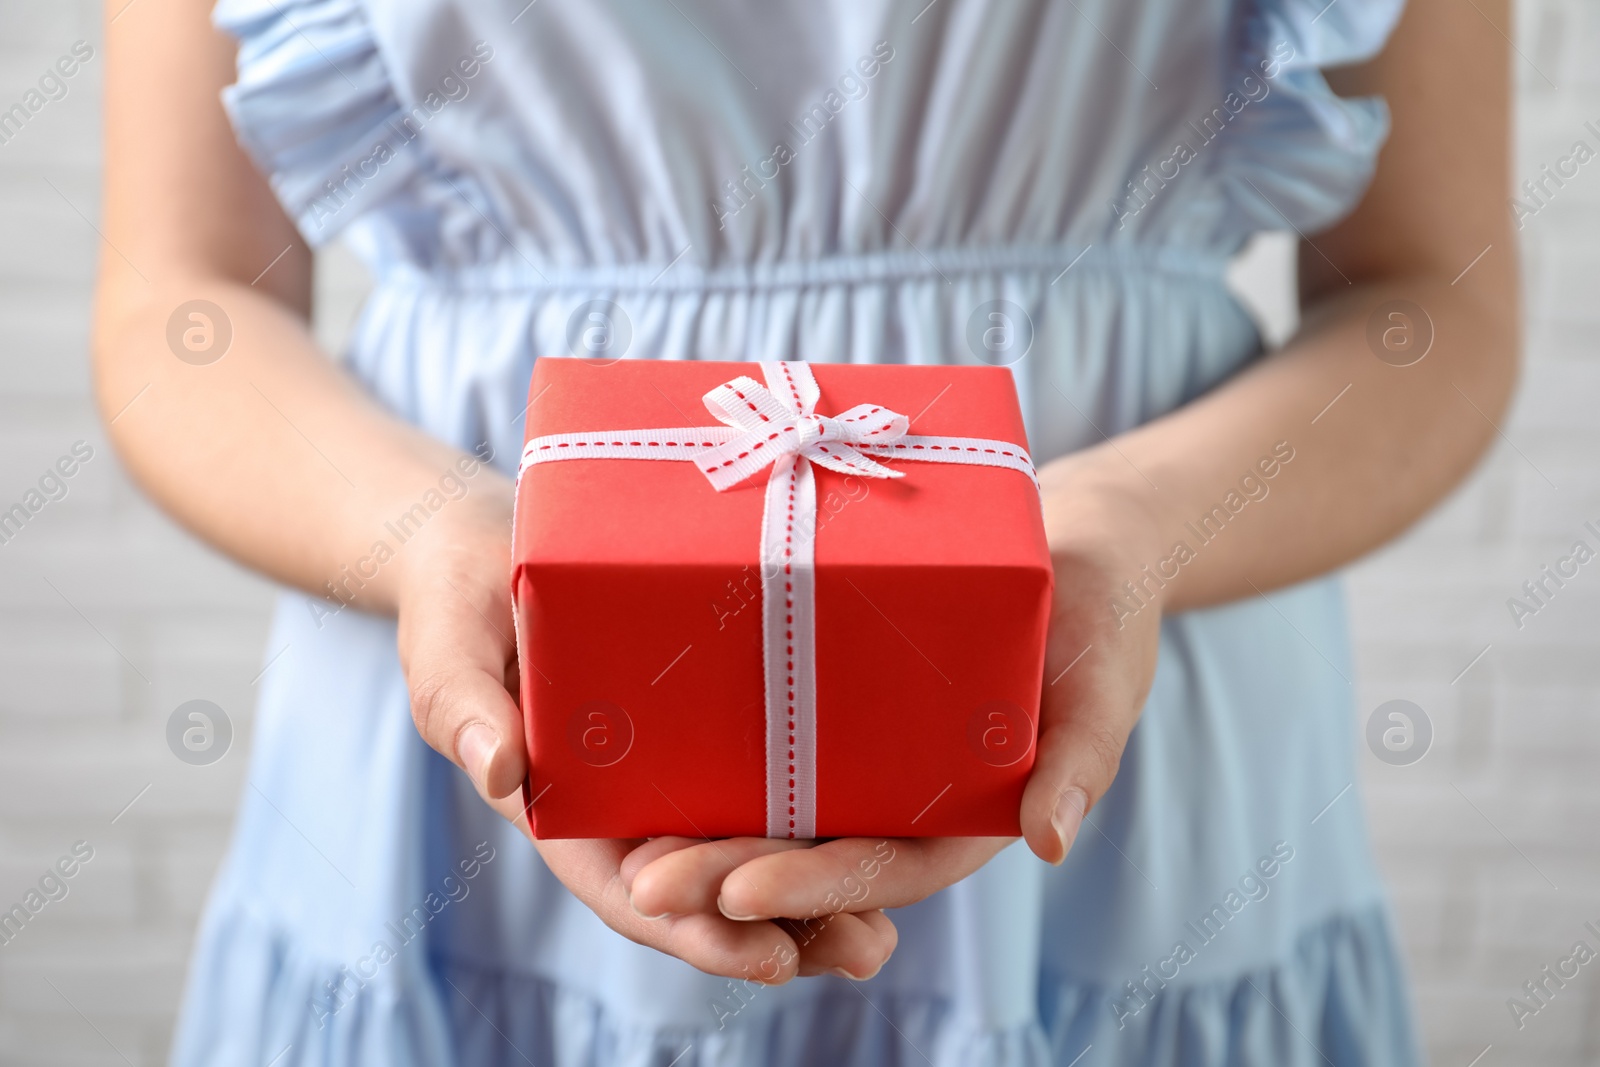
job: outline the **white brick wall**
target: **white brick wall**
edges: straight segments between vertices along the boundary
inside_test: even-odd
[[[95,234],[80,215],[97,216],[100,55],[0,153],[0,507],[8,506],[80,437],[97,455],[12,544],[0,545],[0,907],[10,907],[77,839],[91,842],[96,856],[12,944],[0,946],[0,1065],[157,1065],[163,1058],[194,924],[240,789],[270,589],[174,528],[133,491],[100,433],[89,402],[85,345]],[[1481,1065],[1586,1065],[1600,1059],[1600,965],[1589,966],[1519,1033],[1504,1003],[1530,977],[1565,954],[1600,908],[1600,562],[1587,568],[1520,632],[1513,628],[1504,600],[1600,515],[1600,363],[1589,354],[1599,326],[1600,165],[1588,167],[1521,233],[1528,289],[1528,366],[1517,407],[1487,465],[1416,532],[1351,571],[1361,716],[1399,696],[1421,704],[1436,726],[1434,750],[1418,765],[1395,768],[1363,755],[1365,796],[1410,961],[1422,1023],[1435,1063],[1463,1067],[1492,1044]],[[1529,171],[1565,152],[1590,118],[1600,123],[1600,12],[1584,0],[1523,0],[1518,11],[1519,161]],[[0,107],[8,106],[76,39],[100,42],[97,5],[87,0],[0,5]],[[219,703],[235,722],[234,750],[210,768],[182,765],[165,749],[164,721],[176,704],[199,696]],[[331,345],[348,325],[362,283],[358,270],[337,255],[324,265],[321,333]],[[1485,644],[1490,651],[1452,683]]]
[[[1568,954],[1579,937],[1600,951],[1600,941],[1582,929],[1586,919],[1600,924],[1600,687],[1600,566],[1588,566],[1518,631],[1504,602],[1543,566],[1566,552],[1586,519],[1600,524],[1599,362],[1594,357],[1600,275],[1600,162],[1588,165],[1520,233],[1527,291],[1526,370],[1515,408],[1485,468],[1409,536],[1353,569],[1349,583],[1360,671],[1358,690],[1362,713],[1397,696],[1415,701],[1429,713],[1437,732],[1432,753],[1412,767],[1391,767],[1363,756],[1365,797],[1411,967],[1421,1019],[1435,1063],[1463,1067],[1491,1045],[1481,1065],[1591,1065],[1600,1059],[1600,967],[1588,966],[1519,1032],[1505,1003],[1541,968]],[[1582,124],[1600,120],[1600,10],[1582,0],[1524,0],[1517,9],[1518,163],[1523,176],[1566,153],[1579,136],[1600,148]],[[1452,680],[1488,644],[1489,652],[1453,685]]]
[[[97,54],[70,82],[66,98],[50,102],[0,152],[0,503],[7,508],[80,438],[93,444],[95,455],[70,481],[68,496],[45,507],[0,553],[0,907],[7,910],[79,839],[91,843],[96,855],[69,883],[69,896],[46,907],[12,943],[0,946],[0,1065],[154,1065],[163,1062],[197,914],[222,850],[243,777],[256,675],[262,666],[270,588],[176,529],[134,491],[105,441],[90,401],[86,350],[90,288],[98,239],[84,216],[97,218],[102,55],[99,5],[88,0],[0,4],[0,108],[9,107],[76,39],[91,41]],[[211,767],[190,767],[173,758],[164,740],[166,718],[179,702],[209,698],[227,710],[236,729],[233,750]],[[336,256],[323,282],[323,334],[331,345],[348,325],[362,284],[358,269]]]

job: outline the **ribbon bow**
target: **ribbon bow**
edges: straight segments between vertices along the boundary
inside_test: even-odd
[[[737,437],[693,457],[716,490],[725,491],[785,457],[798,456],[841,473],[877,478],[899,478],[905,476],[862,453],[859,447],[892,445],[908,435],[910,419],[880,405],[860,404],[834,418],[813,413],[820,394],[813,375],[798,378],[786,363],[778,363],[776,372],[781,384],[777,394],[748,377],[741,376],[718,386],[703,397],[710,414],[726,425],[742,432]]]

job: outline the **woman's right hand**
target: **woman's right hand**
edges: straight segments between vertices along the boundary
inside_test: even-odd
[[[444,508],[402,552],[398,582],[399,652],[418,732],[431,746],[465,771],[488,806],[529,834],[520,791],[527,769],[521,712],[517,704],[518,676],[510,582],[512,489],[508,481],[485,470],[476,480],[471,495]],[[709,906],[688,914],[647,917],[634,909],[630,893],[633,875],[652,859],[703,842],[693,838],[641,840],[537,840],[533,842],[551,871],[610,928],[633,941],[674,956],[712,974],[778,985],[796,976],[832,972],[863,979],[875,973],[895,948],[895,927],[881,911],[842,914],[804,928],[783,920],[735,921]],[[719,844],[714,855],[726,875],[757,856],[810,843],[740,839]]]
[[[284,584],[315,591],[370,547],[375,530],[465,457],[396,417],[319,349],[310,329],[313,254],[234,134],[220,99],[236,75],[236,44],[211,23],[214,0],[157,0],[160,10],[118,20],[108,8],[103,238],[119,254],[101,256],[93,338],[96,392],[110,435],[128,469],[160,505],[208,542]],[[418,729],[430,745],[468,772],[479,793],[502,815],[526,829],[518,796],[525,769],[509,586],[513,485],[491,471],[479,471],[468,494],[439,510],[359,592],[355,607],[399,616],[399,649]],[[794,942],[776,923],[738,923],[719,917],[645,920],[632,911],[621,860],[638,841],[535,841],[552,871],[614,930],[714,973],[776,981],[838,964],[868,974],[889,952],[873,929],[889,925],[880,914],[857,924],[830,923],[827,934],[775,969],[764,961],[793,954]],[[168,321],[196,301],[229,326],[230,339],[201,364],[175,354],[167,339]]]

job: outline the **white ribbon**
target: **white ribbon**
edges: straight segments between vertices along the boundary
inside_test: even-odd
[[[704,403],[724,426],[612,431],[549,435],[527,441],[518,474],[539,463],[577,459],[631,459],[695,461],[717,492],[732,488],[769,466],[760,546],[766,710],[767,836],[806,839],[815,837],[816,783],[816,696],[814,551],[817,499],[812,464],[867,478],[900,478],[905,473],[885,466],[879,459],[903,459],[1000,467],[1024,473],[1038,486],[1035,470],[1026,452],[1007,442],[984,439],[909,435],[909,418],[881,406],[863,403],[833,418],[813,412],[821,394],[808,363],[795,361],[761,362],[766,386],[742,375],[706,393]]]

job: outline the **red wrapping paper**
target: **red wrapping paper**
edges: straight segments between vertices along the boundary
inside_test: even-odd
[[[719,494],[692,462],[587,459],[530,466],[517,487],[513,577],[523,710],[531,769],[525,799],[536,838],[765,835],[765,710],[758,552],[766,472]],[[819,501],[816,539],[817,835],[1017,835],[1021,792],[1032,765],[1052,578],[1037,489],[1026,476],[1011,470],[895,460],[901,479],[869,479],[815,468]],[[738,375],[763,380],[755,363],[625,361],[604,365],[547,357],[536,362],[527,414],[528,439],[558,433],[716,425],[700,397]],[[814,365],[824,415],[870,401],[912,416],[914,434],[993,438],[1027,446],[1010,372],[989,367]]]

